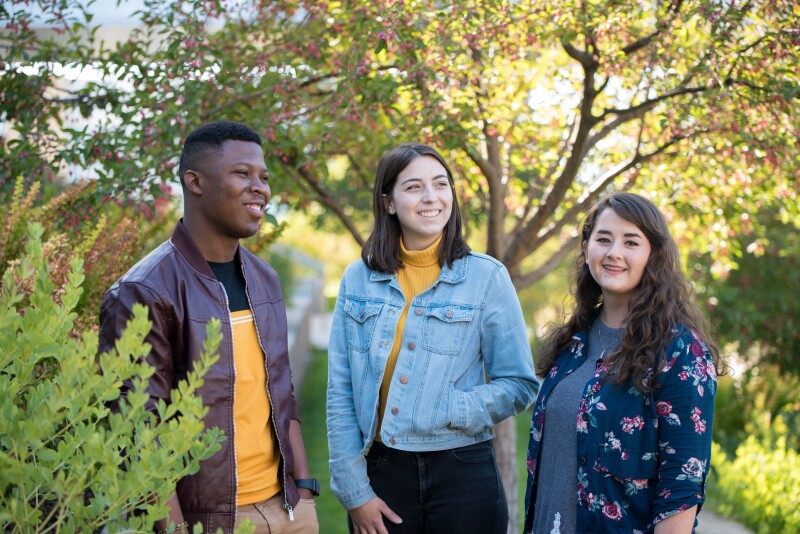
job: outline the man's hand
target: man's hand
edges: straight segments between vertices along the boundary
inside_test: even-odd
[[[393,523],[398,524],[402,523],[402,519],[398,515],[394,513],[382,499],[375,497],[366,503],[354,509],[349,511],[350,516],[354,526],[354,530],[355,534],[388,534],[383,518],[384,516]]]
[[[303,488],[298,488],[298,491],[301,499],[314,499],[314,495],[311,491],[311,490]]]

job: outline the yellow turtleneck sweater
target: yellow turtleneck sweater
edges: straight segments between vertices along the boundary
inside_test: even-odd
[[[406,249],[401,238],[400,259],[404,265],[397,273],[399,285],[405,298],[405,305],[398,320],[394,337],[393,345],[389,354],[380,389],[378,411],[379,421],[376,440],[381,441],[379,436],[390,387],[402,343],[402,339],[407,315],[413,298],[426,289],[438,279],[441,269],[438,263],[438,257],[439,247],[442,237],[441,235],[432,245],[422,251],[410,251]]]

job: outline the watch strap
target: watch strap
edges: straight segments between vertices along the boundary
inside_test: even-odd
[[[307,479],[295,479],[294,481],[297,488],[307,489],[311,491],[314,496],[319,496],[320,492],[320,486],[318,480],[315,478],[311,478]]]

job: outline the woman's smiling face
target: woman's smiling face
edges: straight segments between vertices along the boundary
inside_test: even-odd
[[[639,227],[621,217],[612,208],[606,208],[598,216],[588,241],[583,244],[587,265],[592,276],[601,288],[605,303],[613,300],[627,302],[638,288],[651,253],[651,244]]]
[[[453,201],[453,191],[445,169],[434,157],[422,156],[413,159],[399,174],[390,195],[386,200],[389,213],[396,214],[400,223],[404,245],[409,250],[423,250],[435,242],[442,232],[452,213]]]

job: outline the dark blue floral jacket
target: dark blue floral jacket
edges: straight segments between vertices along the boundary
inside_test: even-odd
[[[680,328],[665,352],[668,362],[656,379],[660,386],[652,393],[644,394],[631,385],[616,385],[603,380],[606,370],[601,361],[592,379],[585,386],[576,423],[577,447],[576,499],[578,532],[636,533],[652,532],[656,523],[673,514],[703,503],[705,482],[709,468],[716,379],[716,370],[710,353],[703,342],[690,329]],[[537,465],[548,396],[556,384],[580,365],[585,360],[588,332],[580,332],[573,338],[578,342],[558,357],[541,387],[534,409],[527,458],[528,475],[524,532],[531,532],[535,506],[531,501],[536,496]]]

